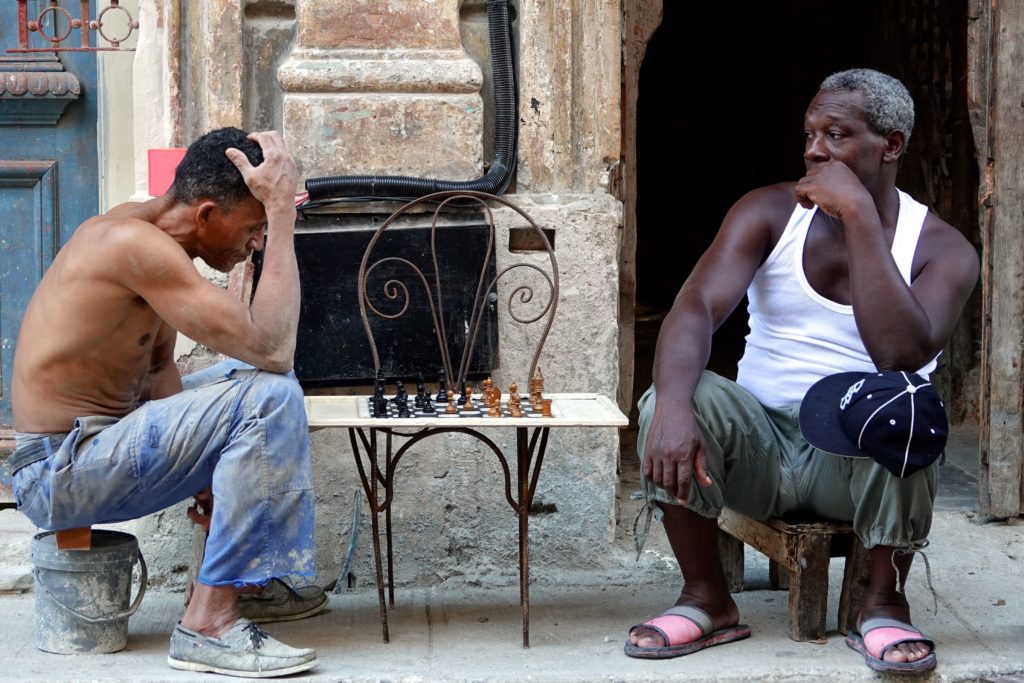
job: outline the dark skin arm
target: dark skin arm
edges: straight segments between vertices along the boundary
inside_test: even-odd
[[[713,243],[703,255],[684,284],[661,328],[654,359],[654,383],[657,388],[657,403],[648,434],[642,467],[646,477],[676,498],[686,499],[694,476],[703,487],[711,484],[704,459],[704,441],[693,413],[693,396],[710,354],[712,335],[740,302],[772,242],[772,226],[791,212],[793,204],[792,185],[779,185],[753,191],[738,201],[727,215]]]
[[[879,370],[917,370],[932,360],[948,342],[964,305],[977,281],[979,264],[975,251],[959,232],[933,215],[926,220],[916,255],[912,285],[907,286],[891,255],[891,241],[887,241],[875,202],[855,174],[842,161],[832,160],[813,166],[796,186],[796,197],[804,207],[817,204],[822,211],[842,222],[849,264],[849,291],[857,326],[868,353]]]

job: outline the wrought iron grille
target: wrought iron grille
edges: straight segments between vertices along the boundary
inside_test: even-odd
[[[109,0],[109,5],[99,10],[95,19],[91,19],[90,0],[79,0],[79,17],[72,16],[71,11],[59,5],[58,0],[51,0],[34,18],[30,18],[28,0],[18,0],[18,19],[19,47],[7,49],[8,53],[52,52],[71,51],[131,51],[135,48],[122,48],[120,44],[126,41],[140,25],[127,9],[119,4],[119,0]],[[104,30],[104,22],[110,12],[123,15],[127,25],[123,35],[109,35]],[[49,43],[49,47],[30,47],[29,42],[31,33],[37,33]],[[108,46],[90,45],[90,31],[107,42]],[[79,34],[79,46],[69,47],[64,44],[76,30]]]

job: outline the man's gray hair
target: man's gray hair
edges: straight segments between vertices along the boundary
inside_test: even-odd
[[[906,88],[899,80],[875,70],[858,68],[835,73],[826,78],[820,85],[820,91],[837,90],[853,91],[861,93],[864,99],[864,110],[868,122],[879,134],[886,135],[894,131],[901,131],[904,136],[904,152],[909,142],[914,123],[914,105],[910,94]]]

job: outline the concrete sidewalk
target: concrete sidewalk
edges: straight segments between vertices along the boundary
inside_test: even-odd
[[[619,561],[609,569],[572,574],[534,569],[531,590],[531,648],[523,650],[515,568],[501,575],[507,586],[476,586],[451,580],[431,589],[398,589],[396,608],[390,613],[391,644],[382,643],[375,589],[366,585],[356,592],[332,595],[329,611],[304,621],[267,625],[269,633],[293,645],[317,647],[321,664],[307,675],[284,680],[343,681],[468,681],[494,683],[509,681],[569,682],[586,681],[856,681],[877,679],[836,630],[836,613],[843,561],[832,561],[828,635],[826,643],[796,643],[786,637],[786,593],[768,590],[767,562],[756,552],[747,549],[747,591],[736,596],[744,622],[752,627],[751,639],[672,660],[650,661],[626,658],[621,650],[629,626],[655,614],[674,602],[679,590],[678,571],[659,528],[652,536],[638,564],[627,551],[632,539],[623,531]],[[939,609],[935,612],[922,561],[917,560],[907,589],[917,625],[936,639],[939,665],[933,676],[915,680],[1024,682],[1024,525],[980,519],[974,511],[976,454],[969,436],[951,443],[928,554]],[[113,655],[63,656],[38,652],[33,643],[34,595],[0,595],[0,681],[203,681],[235,679],[175,671],[166,666],[168,636],[183,609],[181,593],[151,591],[129,624],[128,650]],[[631,520],[632,509],[624,500],[622,520]]]

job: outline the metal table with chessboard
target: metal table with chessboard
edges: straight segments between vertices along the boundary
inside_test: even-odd
[[[523,647],[529,647],[529,510],[534,497],[551,428],[623,428],[629,421],[609,397],[593,393],[546,393],[539,365],[559,301],[559,270],[554,250],[545,232],[527,213],[506,198],[474,191],[440,192],[408,202],[382,223],[366,245],[356,282],[360,315],[375,378],[372,396],[307,396],[305,400],[310,429],[345,428],[348,432],[357,469],[371,512],[373,550],[383,635],[388,642],[387,607],[394,604],[391,510],[397,463],[417,443],[436,434],[459,433],[476,439],[499,459],[504,477],[504,497],[518,517],[520,592],[523,620]],[[497,261],[494,206],[504,211],[513,228],[531,231],[536,245],[520,262]],[[499,388],[486,379],[474,394],[468,378],[498,369],[497,339],[500,333],[503,343],[520,351],[508,356],[499,374],[524,378],[526,383]],[[390,227],[400,231],[413,220],[430,223],[430,235],[423,248],[399,250],[388,237]],[[438,380],[430,393],[420,377],[413,397],[402,382],[424,370],[407,359],[423,357],[423,349],[437,350]],[[476,245],[457,230],[438,229],[468,212],[485,227],[487,238]],[[515,430],[515,462],[496,441],[484,433],[498,429]],[[443,275],[452,271],[444,254],[477,273],[474,282],[463,275],[449,283]],[[418,313],[429,319],[429,334],[414,334],[402,322]],[[384,516],[387,580],[384,576],[380,528],[380,516]],[[466,303],[455,307],[448,282]],[[455,241],[453,249],[437,248],[446,236]],[[528,364],[523,356],[532,349]]]
[[[500,396],[502,417],[487,417],[488,408],[480,401],[474,410],[457,409],[457,414],[445,414],[446,403],[431,400],[433,415],[417,410],[411,398],[409,417],[399,417],[393,394],[385,397],[388,402],[387,417],[373,417],[373,396],[307,396],[305,402],[310,428],[344,428],[348,430],[360,477],[371,511],[378,511],[371,516],[377,586],[384,641],[388,642],[387,606],[394,606],[393,564],[390,506],[393,490],[393,477],[398,460],[416,443],[433,435],[452,432],[472,435],[489,447],[503,464],[505,498],[519,518],[520,595],[523,614],[523,647],[529,647],[529,551],[528,547],[529,511],[537,485],[550,431],[554,428],[620,428],[628,426],[628,419],[608,397],[593,393],[558,393],[547,395],[551,415],[545,416],[524,399],[520,417],[508,416],[509,392]],[[507,457],[498,444],[479,430],[510,429],[516,430],[515,468],[510,468],[511,452]],[[384,578],[379,515],[385,513],[387,582]],[[408,438],[398,449],[393,444],[393,437]],[[388,601],[384,596],[384,584],[388,585]]]

